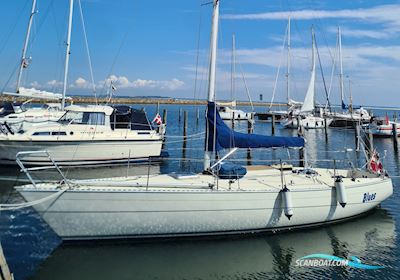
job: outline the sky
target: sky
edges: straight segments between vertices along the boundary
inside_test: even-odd
[[[373,0],[331,1],[301,0],[297,1],[283,0],[270,1],[262,0],[220,0],[220,24],[218,44],[217,79],[217,100],[231,99],[248,100],[247,90],[253,100],[258,101],[261,93],[264,101],[270,101],[273,95],[275,101],[286,101],[286,81],[287,51],[284,45],[287,27],[287,17],[291,16],[290,96],[296,100],[303,101],[310,76],[311,64],[311,27],[314,28],[321,63],[318,67],[316,97],[318,103],[325,104],[327,92],[333,104],[340,104],[339,79],[339,64],[337,50],[337,27],[342,28],[342,42],[345,102],[352,98],[354,104],[369,106],[400,106],[400,1]],[[114,96],[164,96],[180,98],[206,98],[212,5],[207,4],[209,0],[155,0],[151,1],[135,0],[79,0],[75,0],[71,46],[70,71],[68,77],[68,95],[80,94],[106,96],[111,80],[117,88]],[[69,0],[37,0],[38,5],[27,55],[31,58],[29,67],[23,73],[23,86],[58,92],[62,90],[68,6]],[[0,16],[0,85],[3,90],[15,90],[17,69],[29,18],[32,0],[1,1]],[[235,53],[236,59],[233,91],[231,86],[232,52],[232,34],[235,34]],[[88,57],[84,36],[86,30],[89,51]],[[84,30],[80,11],[80,6],[83,14]],[[93,69],[93,83],[89,66]]]

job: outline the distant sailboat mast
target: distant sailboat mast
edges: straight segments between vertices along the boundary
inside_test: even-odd
[[[341,29],[342,28],[338,27],[338,31],[339,49],[339,54],[340,72],[339,76],[340,82],[340,87],[341,99],[341,103],[342,109],[345,109],[344,96],[344,87],[343,74],[343,70],[342,53],[341,34]]]
[[[315,53],[316,55],[315,44],[315,37],[314,30],[312,27],[312,67],[311,76],[309,84],[304,102],[301,108],[301,112],[310,112],[314,110],[315,106],[315,100],[314,102],[315,96],[315,86],[316,66],[316,58]]]
[[[31,30],[32,25],[34,16],[36,13],[36,0],[32,0],[32,7],[26,35],[24,45],[23,47],[21,60],[19,68],[16,86],[16,93],[19,93],[19,89],[21,85],[22,75],[23,69],[27,67],[28,65],[28,61],[26,57],[27,50],[30,38]]]
[[[235,96],[235,83],[236,67],[236,63],[235,46],[235,35],[233,32],[232,37],[232,55],[231,78],[231,101],[233,101]]]
[[[290,78],[291,60],[290,54],[291,48],[291,19],[289,15],[288,20],[288,28],[287,47],[287,71],[286,75],[287,89],[287,102],[289,106],[291,102],[290,97]]]
[[[216,63],[217,49],[218,24],[219,22],[219,0],[213,0],[213,7],[212,28],[211,32],[210,53],[209,75],[208,94],[208,102],[214,102],[215,98]],[[208,144],[205,145],[204,164],[204,170],[208,170],[211,165],[211,158],[213,154],[213,151],[208,151]],[[206,141],[207,143],[209,135],[208,131],[208,127],[206,127]]]
[[[72,22],[74,0],[70,0],[69,3],[70,3],[69,8],[68,30],[67,32],[66,51],[65,62],[63,87],[62,98],[61,107],[63,111],[65,107],[65,101],[67,88],[68,76],[69,65],[70,51],[71,36]]]

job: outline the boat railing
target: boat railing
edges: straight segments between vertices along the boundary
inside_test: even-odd
[[[63,173],[58,165],[51,156],[47,150],[40,150],[38,151],[26,151],[18,152],[16,155],[16,162],[21,169],[22,173],[23,171],[27,177],[34,187],[38,186],[37,185],[30,172],[31,171],[37,171],[51,169],[56,169],[58,173],[59,173],[63,180],[61,181],[68,185],[68,181],[64,173]],[[52,164],[53,165],[34,167],[26,167],[23,162],[23,157],[31,155],[39,155],[37,154],[42,154],[48,158]]]

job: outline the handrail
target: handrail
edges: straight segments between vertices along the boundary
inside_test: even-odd
[[[48,151],[46,150],[41,150],[37,151],[22,151],[17,153],[16,156],[16,161],[18,165],[19,165],[21,169],[26,175],[34,187],[36,188],[36,183],[32,177],[29,171],[33,171],[49,169],[56,169],[63,179],[63,182],[69,186],[69,184],[68,180],[57,164],[50,155]],[[32,167],[30,168],[25,166],[23,162],[20,157],[23,156],[27,155],[31,155],[33,154],[45,154],[51,162],[54,165],[50,166],[46,167],[47,166],[39,167]]]

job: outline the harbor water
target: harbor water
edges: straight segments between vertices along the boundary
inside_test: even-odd
[[[400,184],[399,154],[390,138],[375,138],[374,143],[389,174],[393,177],[394,194],[378,208],[358,218],[341,223],[288,232],[203,238],[168,239],[139,241],[129,240],[88,243],[63,243],[32,208],[0,212],[0,240],[9,266],[16,279],[216,279],[362,279],[400,279],[400,243],[396,235],[400,232],[400,200],[398,188]],[[113,166],[67,168],[63,170],[68,178],[92,178],[175,172],[201,172],[204,140],[204,106],[194,106],[160,105],[160,115],[164,109],[168,111],[165,150],[169,156],[159,162]],[[336,159],[337,167],[348,168],[351,159],[358,168],[366,163],[362,151],[355,153],[355,133],[353,129],[328,128],[325,134],[325,129],[305,131],[307,158],[312,167],[333,167],[328,160]],[[281,160],[297,165],[300,151],[293,149],[238,150],[230,159],[244,165],[277,163]],[[14,190],[14,186],[28,183],[27,178],[15,167],[0,167],[0,203],[16,203],[24,201]],[[365,264],[383,267],[377,270],[356,268],[348,266],[299,266],[297,260],[309,254],[327,254],[349,260],[354,255]],[[255,121],[254,133],[270,135],[271,123]],[[35,172],[36,180],[47,180],[58,179],[57,174],[52,171]],[[297,130],[283,129],[277,124],[275,135],[296,136]],[[187,142],[182,141],[184,111],[188,112]],[[247,133],[247,122],[234,122],[235,130]],[[156,105],[145,105],[150,120],[155,116],[157,109]],[[374,114],[383,116],[386,112],[382,110],[374,110]]]

